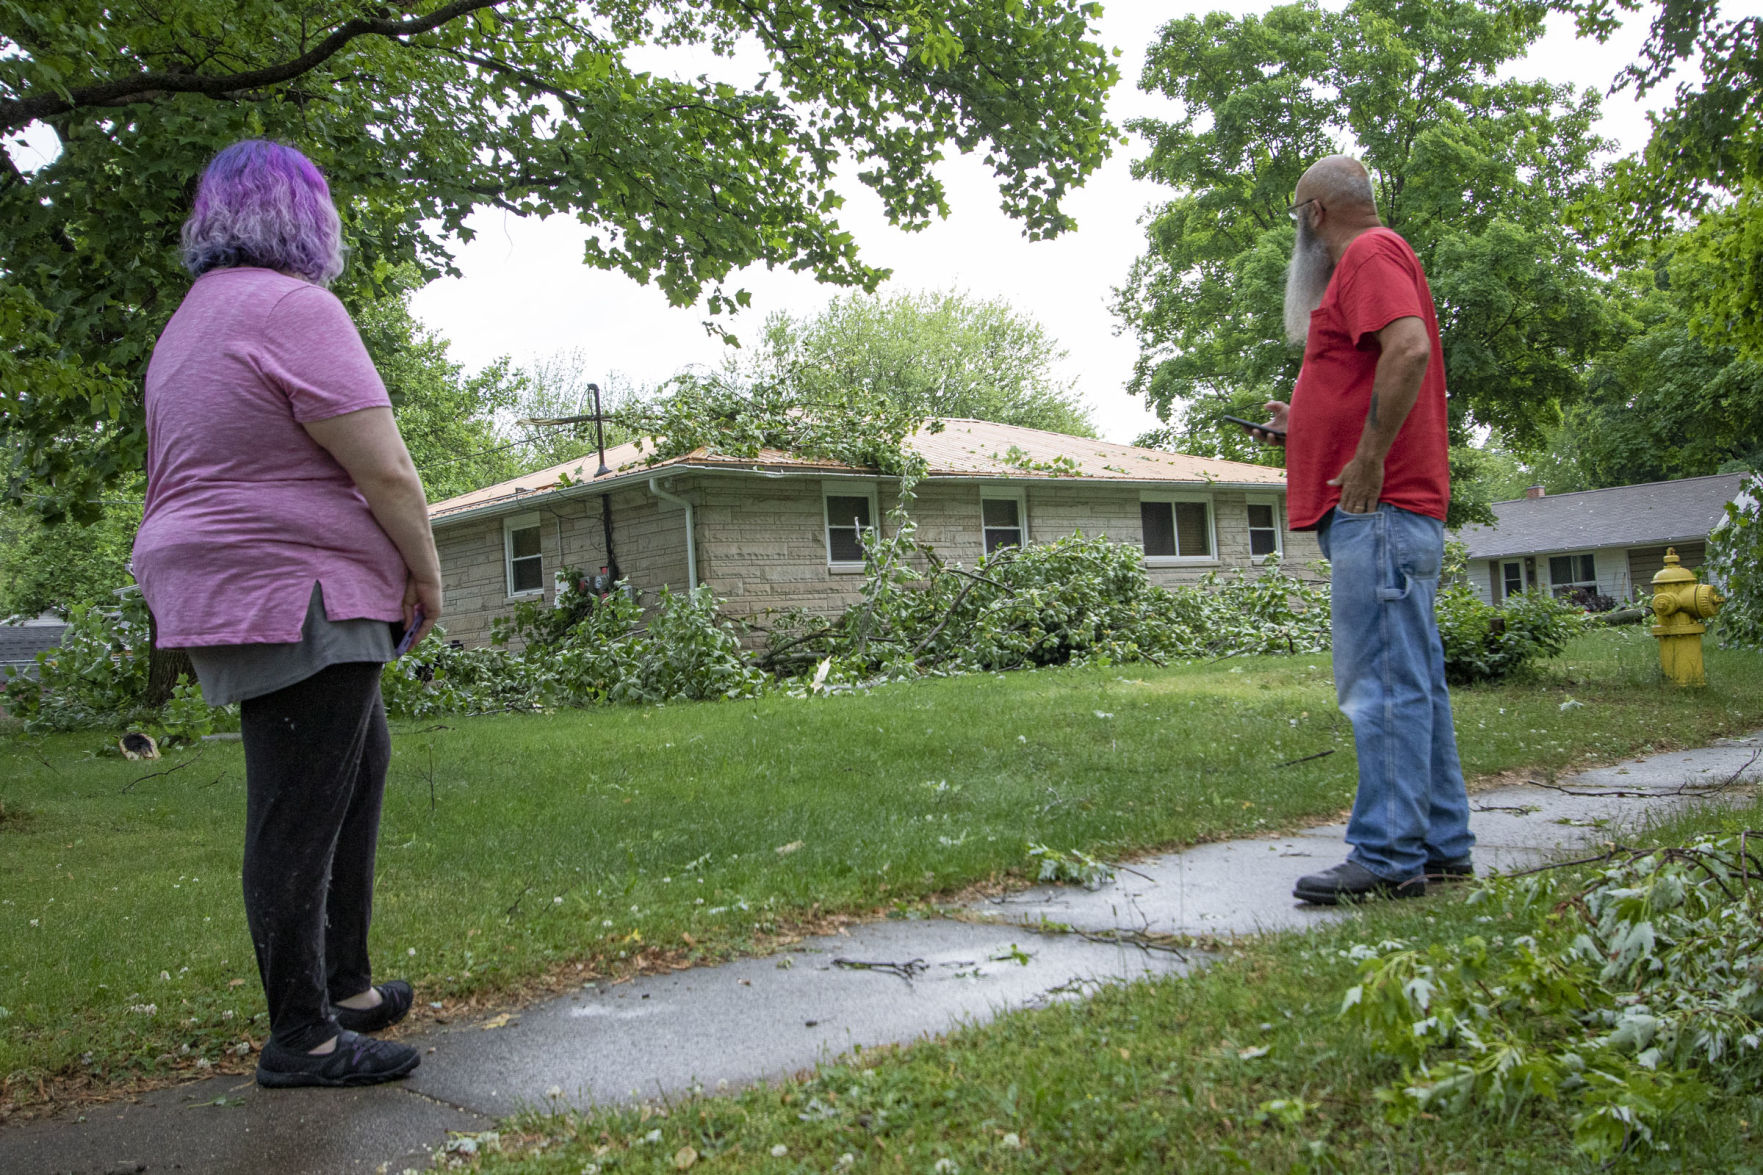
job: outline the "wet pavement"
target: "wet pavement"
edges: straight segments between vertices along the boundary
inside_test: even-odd
[[[1292,880],[1343,858],[1343,825],[1329,825],[1286,836],[1218,842],[1132,864],[1101,890],[1041,886],[957,911],[959,918],[888,920],[800,943],[781,955],[579,989],[524,1009],[491,1028],[482,1021],[439,1027],[403,1038],[424,1051],[424,1065],[404,1083],[358,1090],[260,1091],[248,1077],[215,1078],[0,1130],[0,1171],[10,1175],[171,1171],[292,1175],[421,1170],[450,1131],[479,1132],[519,1107],[570,1107],[713,1090],[792,1073],[860,1047],[911,1041],[1010,1010],[1080,996],[1097,985],[1175,972],[1203,962],[1203,955],[1106,942],[1063,931],[1226,936],[1307,926],[1342,914],[1293,901]],[[1692,802],[1718,802],[1717,784],[1763,777],[1763,733],[1697,750],[1662,754],[1537,785],[1506,787],[1472,796],[1478,869],[1514,870],[1565,856]]]

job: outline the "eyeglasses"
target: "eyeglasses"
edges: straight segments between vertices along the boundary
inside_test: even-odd
[[[1295,222],[1299,220],[1299,211],[1307,205],[1314,203],[1318,203],[1318,198],[1312,198],[1292,205],[1287,208],[1288,216]],[[1318,205],[1319,209],[1323,206]]]

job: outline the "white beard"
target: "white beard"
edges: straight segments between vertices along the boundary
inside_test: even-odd
[[[1334,267],[1334,262],[1324,242],[1311,231],[1307,217],[1298,221],[1297,237],[1288,271],[1284,307],[1284,324],[1288,341],[1300,347],[1306,344],[1311,313],[1318,308],[1325,293]]]

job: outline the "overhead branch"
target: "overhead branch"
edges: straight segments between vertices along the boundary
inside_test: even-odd
[[[424,16],[403,20],[361,18],[347,21],[305,53],[281,63],[259,69],[220,74],[150,71],[69,89],[64,92],[0,101],[0,131],[18,130],[32,122],[89,107],[110,107],[150,100],[167,94],[184,93],[221,96],[278,85],[315,69],[357,39],[368,36],[399,39],[429,32],[471,12],[500,7],[509,0],[455,0]]]

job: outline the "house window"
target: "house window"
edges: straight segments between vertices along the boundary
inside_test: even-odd
[[[1502,563],[1502,598],[1512,597],[1523,593],[1526,587],[1522,560],[1509,560]]]
[[[1023,496],[1019,494],[1003,495],[984,494],[982,498],[982,532],[985,553],[989,555],[999,548],[1006,546],[1023,546],[1026,542],[1025,512]]]
[[[1210,560],[1214,557],[1213,531],[1210,500],[1202,498],[1161,498],[1141,501],[1142,543],[1146,559],[1179,561]]]
[[[1590,594],[1596,594],[1597,590],[1595,559],[1592,553],[1551,556],[1549,560],[1549,576],[1552,594],[1558,597],[1567,596],[1581,589]]]
[[[512,596],[539,593],[543,590],[542,561],[540,539],[540,514],[532,513],[507,519],[504,525],[508,594]]]
[[[1282,553],[1281,532],[1277,502],[1273,499],[1249,499],[1247,507],[1250,552],[1252,557],[1260,559],[1268,555]]]
[[[828,560],[831,565],[861,565],[863,558],[862,533],[873,527],[877,512],[874,492],[864,493],[827,493],[825,497]]]

